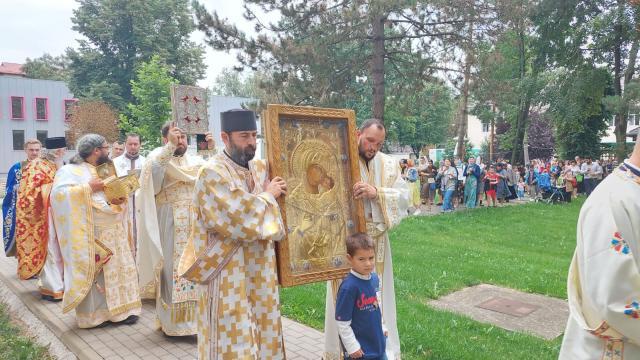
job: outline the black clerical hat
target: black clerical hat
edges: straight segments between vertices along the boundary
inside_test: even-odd
[[[255,113],[251,110],[239,109],[235,109],[227,111],[220,113],[221,125],[221,131],[224,132],[229,133],[237,131],[256,131],[257,129]]]
[[[50,137],[45,140],[45,148],[48,149],[55,149],[66,148],[67,146],[65,137]]]

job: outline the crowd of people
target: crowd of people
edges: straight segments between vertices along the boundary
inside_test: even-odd
[[[548,159],[535,159],[525,165],[519,164],[513,165],[507,160],[500,158],[488,164],[484,163],[480,157],[469,157],[466,162],[458,158],[454,160],[444,159],[435,164],[433,160],[422,155],[417,162],[413,159],[400,159],[401,174],[410,187],[411,212],[418,215],[422,204],[430,210],[432,206],[442,206],[442,212],[450,212],[461,205],[469,209],[482,206],[490,206],[497,207],[514,200],[518,201],[542,199],[550,196],[553,192],[560,193],[560,200],[569,202],[580,194],[589,195],[602,180],[615,169],[618,164],[615,160],[595,160],[589,157],[582,158],[577,155],[574,160],[561,160],[556,157]]]
[[[85,134],[76,142],[77,156],[65,160],[66,138],[48,138],[44,145],[35,139],[25,142],[27,159],[14,165],[9,172],[3,207],[3,239],[6,257],[17,257],[19,279],[37,281],[43,301],[61,302],[62,313],[74,311],[79,329],[136,323],[141,312],[143,299],[155,300],[158,330],[169,336],[198,336],[198,359],[283,359],[284,354],[274,242],[281,240],[286,231],[277,199],[287,194],[287,185],[281,177],[269,178],[266,161],[255,158],[257,132],[255,114],[247,110],[234,110],[221,113],[221,135],[224,150],[216,154],[212,134],[206,134],[208,149],[196,154],[187,153],[187,135],[170,121],[159,130],[164,145],[143,157],[140,153],[142,139],[136,134],[128,134],[125,141],[110,145],[102,135]],[[359,164],[362,180],[353,184],[352,197],[363,202],[367,233],[352,233],[344,240],[351,271],[346,278],[327,282],[325,345],[324,359],[357,358],[400,359],[400,343],[396,319],[394,281],[388,231],[407,215],[409,189],[394,158],[380,152],[387,132],[382,122],[371,118],[358,129]],[[108,189],[113,177],[102,174],[105,165],[112,165],[117,177],[136,177],[141,188],[131,194],[114,196]]]

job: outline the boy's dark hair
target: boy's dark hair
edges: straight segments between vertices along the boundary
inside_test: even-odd
[[[364,250],[375,249],[375,244],[372,238],[368,234],[360,232],[361,233],[355,233],[347,237],[346,242],[347,252],[350,256],[354,256],[355,252],[360,249]]]

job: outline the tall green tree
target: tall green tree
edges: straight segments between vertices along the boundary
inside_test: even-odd
[[[40,57],[32,59],[27,58],[22,68],[28,78],[52,80],[63,81],[67,81],[69,77],[69,69],[70,61],[65,55],[53,56],[47,53],[46,53]]]
[[[613,93],[611,76],[606,69],[587,66],[576,71],[565,69],[557,69],[547,75],[550,79],[544,92],[549,114],[555,126],[559,154],[564,158],[572,158],[576,156],[585,156],[598,157],[600,153],[600,139],[604,134],[607,128],[607,119],[614,115],[606,109],[603,102],[606,96]]]
[[[509,130],[502,136],[501,143],[502,149],[510,151],[512,163],[522,163],[524,159],[524,143],[526,130],[529,122],[529,114],[532,106],[540,103],[539,93],[544,85],[544,78],[539,75],[543,70],[536,57],[535,38],[527,34],[529,27],[528,22],[514,20],[513,24],[508,23],[492,44],[483,44],[479,53],[477,82],[474,86],[474,99],[492,110],[492,114],[481,108],[484,116],[490,115],[486,120],[493,121],[500,117],[510,124]],[[514,17],[519,13],[521,9],[517,11],[509,16]]]
[[[630,104],[638,99],[635,89],[638,50],[640,45],[640,6],[624,0],[568,0],[564,1],[542,0],[535,17],[540,38],[546,40],[539,52],[544,55],[546,65],[554,68],[562,67],[576,71],[593,64],[605,67],[611,76],[613,93],[605,101],[609,111],[613,112],[616,138],[616,156],[620,161],[629,153],[626,147],[627,115]]]
[[[161,145],[160,129],[165,122],[171,119],[170,86],[177,82],[170,74],[170,69],[158,56],[154,56],[150,61],[140,65],[135,79],[131,82],[132,92],[135,102],[127,104],[127,115],[121,114],[120,119],[120,128],[126,132],[134,132],[139,134],[143,141],[142,147],[146,150],[150,150]]]
[[[204,76],[203,49],[190,40],[190,35],[195,29],[188,0],[78,0],[79,6],[74,12],[72,19],[74,29],[85,37],[79,41],[79,49],[68,49],[67,54],[71,61],[70,89],[77,97],[101,97],[120,111],[124,110],[127,103],[133,103],[131,84],[141,63],[149,61],[153,55],[157,55],[168,65],[171,76],[181,83],[192,85]]]
[[[349,87],[359,79],[366,79],[358,82],[367,84],[371,102],[370,116],[384,120],[388,73],[402,71],[403,75],[418,84],[436,70],[447,70],[432,54],[446,54],[450,57],[458,53],[452,51],[452,42],[460,37],[460,32],[467,22],[463,14],[449,11],[456,6],[450,1],[360,0],[334,1],[244,0],[245,16],[254,26],[257,34],[251,35],[243,32],[216,13],[209,13],[201,3],[195,6],[200,29],[207,31],[209,44],[219,50],[240,50],[238,58],[241,66],[273,72],[276,86],[284,84],[300,90],[292,93],[299,98],[284,98],[289,103],[297,103],[332,106],[335,102],[344,102],[341,97],[348,97],[359,91],[359,87]],[[281,19],[276,23],[268,23],[259,19],[254,8],[268,14],[272,13]],[[453,3],[466,3],[470,0],[455,0]]]
[[[444,142],[454,109],[452,95],[448,88],[438,83],[429,83],[420,91],[416,93],[408,93],[406,97],[395,96],[388,99],[387,114],[387,125],[392,139],[396,138],[398,143],[402,145],[409,145],[417,157],[426,145],[439,144]]]

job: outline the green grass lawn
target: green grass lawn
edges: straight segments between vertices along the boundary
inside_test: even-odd
[[[33,343],[29,338],[20,335],[20,331],[11,321],[7,313],[8,310],[4,304],[0,304],[0,359],[5,360],[47,360],[54,359],[48,354],[46,349]]]
[[[475,284],[488,283],[564,299],[566,295],[566,276],[575,244],[577,218],[583,200],[566,205],[531,204],[493,209],[484,208],[431,217],[414,217],[404,220],[391,234],[399,329],[404,359],[557,359],[561,340],[546,341],[529,335],[508,331],[489,325],[479,323],[466,317],[435,309],[427,305],[427,301]],[[325,283],[282,289],[282,314],[321,330],[324,324]]]

